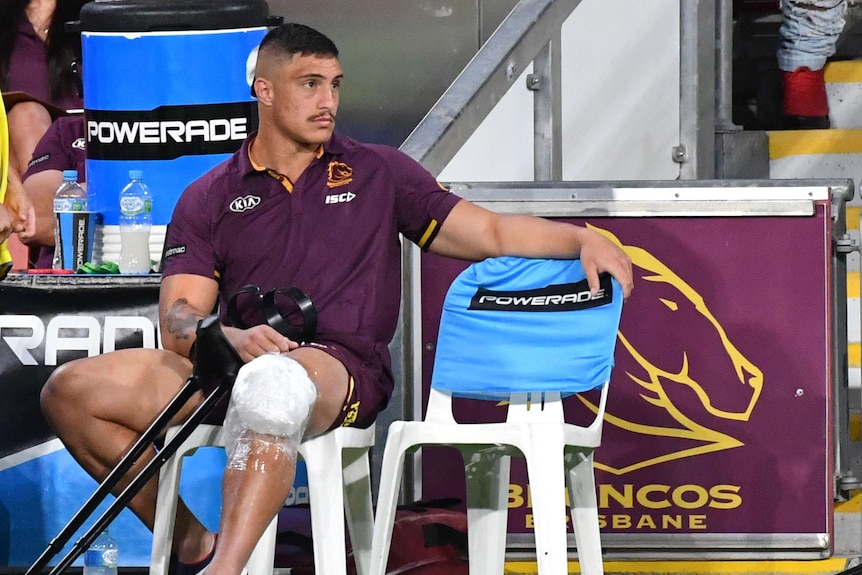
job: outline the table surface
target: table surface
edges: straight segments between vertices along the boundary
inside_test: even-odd
[[[159,285],[162,278],[161,274],[62,274],[57,275],[51,274],[33,274],[17,272],[11,272],[0,284],[0,290],[7,287],[23,288],[65,288],[86,287]]]

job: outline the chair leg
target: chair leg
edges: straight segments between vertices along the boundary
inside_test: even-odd
[[[274,571],[274,564],[277,530],[277,515],[269,524],[255,547],[246,566],[248,571],[248,575],[272,575]]]
[[[342,483],[341,451],[332,434],[325,434],[305,444],[303,451],[308,476],[315,572],[336,575],[345,575],[347,570],[346,549],[346,541],[344,525],[344,493]]]
[[[405,450],[402,446],[405,426],[405,422],[397,421],[390,425],[385,445],[378,490],[377,506],[374,522],[373,544],[370,564],[369,575],[384,575],[387,567],[400,487],[402,478],[405,455]]]
[[[343,453],[343,483],[345,506],[345,512],[355,564],[358,575],[368,575],[372,548],[373,530],[373,507],[371,485],[371,474],[368,447],[359,449],[345,449]]]
[[[222,426],[198,425],[177,450],[163,465],[160,470],[153,533],[153,541],[150,572],[154,575],[167,575],[173,543],[173,538],[179,495],[180,479],[184,457],[193,454],[199,446],[224,446]],[[177,426],[167,429],[165,441],[171,441],[181,427]]]
[[[465,459],[465,473],[467,486],[468,542],[471,575],[501,575],[504,571],[507,529],[508,525],[508,492],[510,477],[510,457],[497,447],[462,452]]]
[[[565,483],[564,448],[561,434],[552,430],[542,431],[534,427],[529,443],[521,447],[526,459],[532,506],[538,569],[539,575],[565,575],[567,571],[567,533],[565,507]]]
[[[592,449],[579,450],[573,449],[566,452],[566,474],[570,499],[571,516],[577,547],[578,560],[579,560],[582,575],[603,575],[602,551],[599,526]]]
[[[158,483],[157,501],[153,532],[153,540],[151,552],[150,575],[167,575],[172,547],[179,493],[179,488],[182,465],[183,455],[178,452],[166,461],[160,471]]]

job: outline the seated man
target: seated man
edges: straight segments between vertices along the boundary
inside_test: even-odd
[[[252,87],[258,101],[260,126],[233,156],[188,186],[176,205],[166,241],[159,310],[163,349],[128,349],[63,364],[54,372],[41,393],[44,414],[72,455],[96,480],[102,480],[186,381],[192,369],[188,357],[198,322],[218,306],[224,322],[231,296],[250,283],[265,291],[294,285],[309,295],[318,312],[317,335],[313,342],[294,342],[264,323],[245,329],[224,326],[224,333],[251,372],[266,374],[275,353],[288,375],[268,380],[291,398],[263,406],[290,420],[274,429],[259,427],[255,413],[239,416],[240,432],[228,449],[228,463],[223,482],[223,509],[217,541],[183,505],[179,508],[175,537],[176,573],[240,574],[267,525],[282,506],[294,480],[297,442],[341,426],[370,426],[389,400],[394,384],[388,348],[397,326],[400,295],[400,235],[434,253],[472,261],[503,255],[581,259],[593,292],[599,289],[598,274],[607,271],[617,278],[628,296],[633,283],[630,259],[616,244],[584,227],[528,216],[495,214],[444,190],[422,166],[394,148],[361,143],[334,132],[343,75],[336,47],[328,37],[304,25],[286,24],[272,29],[261,43]],[[129,508],[152,529],[157,484],[153,479],[129,503]],[[176,418],[185,419],[200,401],[198,396]],[[238,404],[235,386],[228,413]]]
[[[80,79],[76,65],[81,53],[80,34],[66,30],[67,22],[78,20],[81,8],[88,0],[31,0],[17,0],[0,3],[0,84],[4,108],[8,116],[9,156],[7,160],[11,178],[21,181],[34,149],[55,118],[83,107]]]
[[[34,267],[41,269],[51,268],[54,244],[53,196],[63,180],[62,171],[68,169],[76,169],[79,175],[78,180],[82,187],[86,190],[86,154],[84,132],[84,119],[81,115],[61,117],[54,121],[36,146],[33,157],[29,163],[23,178],[23,186],[33,205],[35,213],[35,224],[32,234],[21,236],[22,241],[29,246],[39,250]]]

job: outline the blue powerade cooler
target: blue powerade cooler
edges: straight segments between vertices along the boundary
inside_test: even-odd
[[[164,239],[164,229],[185,186],[238,150],[247,134],[257,128],[256,103],[249,91],[256,50],[270,25],[279,23],[281,18],[270,18],[265,0],[171,0],[97,0],[84,6],[79,17],[82,35],[84,103],[86,118],[87,159],[86,166],[91,209],[102,214],[104,227],[96,242],[96,259],[117,261],[119,250],[119,193],[128,181],[129,169],[143,169],[145,182],[153,192],[153,229],[150,243],[153,259],[159,259]]]

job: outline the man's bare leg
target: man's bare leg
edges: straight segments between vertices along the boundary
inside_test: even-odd
[[[124,350],[67,363],[57,368],[42,390],[41,399],[43,411],[48,421],[73,457],[96,481],[102,481],[177,393],[191,373],[191,364],[187,359],[169,351],[146,349]],[[180,501],[175,532],[175,552],[181,562],[193,563],[208,555],[214,539]],[[129,507],[151,531],[154,521],[158,478],[153,478],[131,500]],[[121,491],[155,453],[151,450],[141,458],[114,490],[115,494]],[[201,400],[198,394],[177,414],[176,423],[186,419]]]
[[[296,463],[295,457],[287,457],[283,450],[263,441],[254,443],[244,470],[227,468],[223,483],[223,506],[219,534],[219,542],[213,561],[206,569],[207,575],[239,575],[248,561],[255,546],[270,522],[284,504],[294,480]],[[305,436],[310,437],[325,432],[340,414],[348,387],[348,374],[343,365],[323,351],[311,348],[300,348],[287,354],[302,365],[318,389],[318,397]]]

